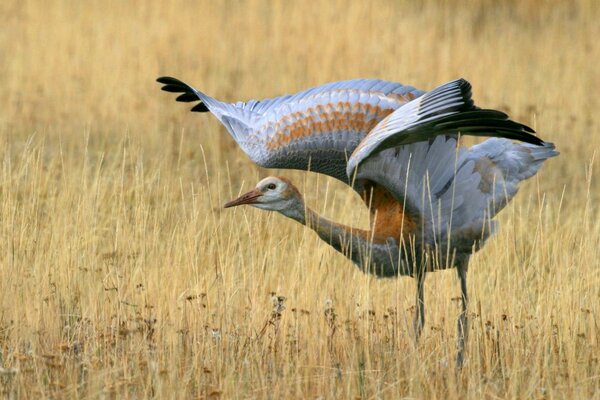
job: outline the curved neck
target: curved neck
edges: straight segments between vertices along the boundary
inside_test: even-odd
[[[313,210],[307,207],[306,210],[304,224],[317,233],[320,238],[342,253],[349,251],[347,255],[358,253],[358,247],[366,244],[370,242],[371,236],[369,231],[360,229],[356,229],[345,225],[336,223],[320,215]]]
[[[329,220],[300,202],[296,208],[286,210],[285,215],[308,227],[317,233],[320,238],[352,261],[362,270],[380,276],[392,276],[407,273],[404,271],[398,271],[398,246],[393,238],[385,238],[373,237],[371,231],[349,227]]]

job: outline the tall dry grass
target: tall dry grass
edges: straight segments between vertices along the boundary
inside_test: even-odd
[[[598,151],[600,144],[599,8],[596,1],[465,2],[452,1],[392,2],[175,1],[171,2],[71,1],[5,1],[0,2],[0,154],[0,393],[11,398],[600,398],[600,252]],[[453,366],[458,287],[453,271],[431,274],[426,281],[427,320],[424,335],[416,347],[411,340],[415,282],[408,278],[380,280],[364,275],[307,230],[282,217],[247,208],[223,211],[219,205],[270,172],[254,167],[212,117],[192,113],[159,90],[153,79],[165,74],[179,77],[225,101],[277,95],[328,81],[358,77],[380,77],[427,89],[460,75],[472,81],[477,104],[506,110],[516,119],[534,126],[546,140],[555,142],[562,155],[549,161],[501,215],[501,230],[471,262],[469,278],[471,326],[466,367],[457,375]],[[349,188],[317,175],[285,171],[306,193],[309,203],[330,217],[354,225],[366,226],[366,211]]]

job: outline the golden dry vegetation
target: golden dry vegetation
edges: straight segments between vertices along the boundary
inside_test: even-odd
[[[600,7],[597,1],[419,2],[143,1],[1,1],[0,8],[0,391],[3,398],[341,398],[535,398],[600,398],[600,172],[598,168],[600,89]],[[414,283],[410,278],[381,280],[364,275],[305,228],[280,216],[249,208],[221,210],[222,203],[270,173],[253,165],[211,115],[192,113],[160,90],[154,79],[161,75],[174,75],[221,99],[234,101],[293,92],[328,81],[360,77],[379,77],[428,89],[461,75],[472,81],[477,104],[510,112],[512,117],[535,127],[545,139],[555,142],[562,155],[549,161],[500,215],[501,230],[471,262],[469,278],[471,326],[466,366],[457,374],[454,365],[458,286],[454,271],[431,273],[426,282],[427,321],[422,339],[415,347],[412,338]],[[306,192],[307,202],[333,219],[357,226],[367,226],[367,212],[352,191],[333,181],[313,174],[283,171]]]

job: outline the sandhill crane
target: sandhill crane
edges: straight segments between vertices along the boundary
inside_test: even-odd
[[[352,186],[361,196],[371,213],[371,230],[356,229],[329,221],[306,206],[298,189],[285,177],[271,177],[261,180],[253,190],[225,204],[225,208],[245,204],[266,210],[276,211],[313,229],[321,239],[346,256],[362,270],[380,277],[413,276],[417,283],[414,327],[417,340],[424,325],[424,281],[427,272],[457,267],[461,293],[461,310],[457,325],[457,367],[462,366],[467,332],[467,273],[469,258],[495,230],[493,218],[516,194],[520,182],[534,175],[547,158],[558,155],[553,145],[534,136],[531,128],[511,120],[503,112],[475,107],[471,97],[471,85],[462,79],[449,82],[427,93],[398,83],[366,79],[330,83],[295,94],[265,100],[231,103],[220,102],[174,78],[163,77],[158,79],[165,91],[182,93],[176,100],[185,102],[200,101],[191,111],[210,111],[226,128],[245,153],[255,162],[264,167],[309,170],[331,176]],[[466,148],[459,143],[459,135],[492,136],[482,143]]]

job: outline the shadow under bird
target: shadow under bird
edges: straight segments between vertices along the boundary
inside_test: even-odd
[[[461,291],[461,309],[457,326],[457,367],[462,367],[467,333],[467,274],[469,258],[495,232],[496,222],[492,219],[516,195],[520,182],[535,175],[546,159],[558,155],[552,143],[542,141],[530,127],[511,120],[501,111],[476,108],[471,96],[471,85],[464,78],[449,82],[427,92],[402,84],[380,80],[364,79],[328,83],[295,94],[257,101],[230,103],[221,102],[174,78],[162,77],[157,80],[165,91],[179,93],[178,102],[198,102],[191,111],[212,113],[224,126],[241,148],[254,162],[263,167],[308,170],[331,176],[353,187],[370,209],[371,230],[357,229],[330,221],[306,206],[298,189],[285,177],[269,177],[260,181],[253,190],[225,204],[226,208],[246,204],[265,210],[276,211],[314,230],[322,239],[347,257],[363,271],[380,277],[413,276],[417,283],[414,327],[417,340],[424,326],[424,281],[427,272],[452,268],[457,268]],[[490,138],[468,149],[460,144],[460,135],[485,136]]]

